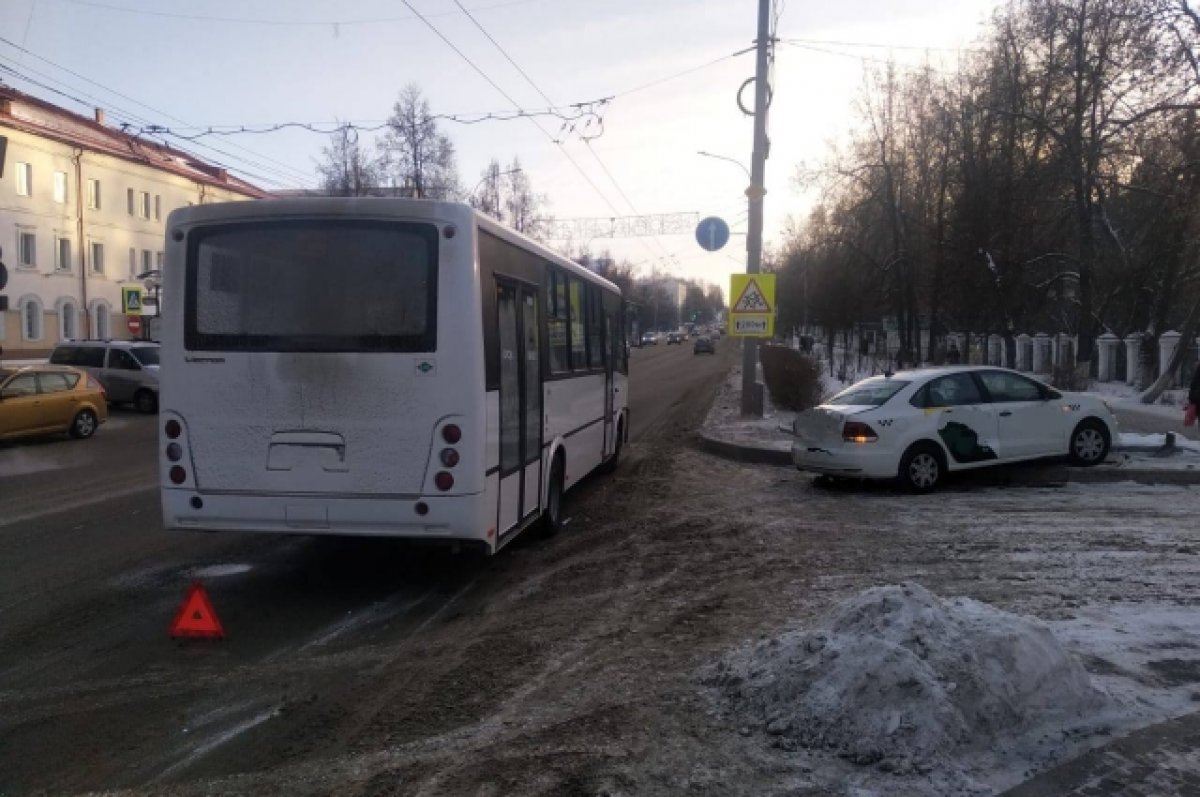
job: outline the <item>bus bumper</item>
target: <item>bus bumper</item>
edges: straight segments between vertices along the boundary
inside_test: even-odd
[[[161,494],[165,528],[179,530],[254,532],[317,535],[366,536],[434,540],[483,542],[490,550],[496,545],[495,515],[488,517],[484,509],[485,497],[483,493],[449,496],[420,496],[397,498],[344,498],[313,496],[249,495],[204,492],[192,489],[162,489]]]

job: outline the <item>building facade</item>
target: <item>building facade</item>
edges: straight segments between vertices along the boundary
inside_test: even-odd
[[[44,358],[61,339],[132,339],[121,305],[121,286],[143,284],[140,275],[161,267],[166,218],[172,210],[187,205],[267,197],[267,193],[190,154],[107,127],[100,109],[89,119],[0,84],[0,260],[7,268],[8,284],[0,293],[8,297],[8,311],[0,311],[0,344],[5,359]]]

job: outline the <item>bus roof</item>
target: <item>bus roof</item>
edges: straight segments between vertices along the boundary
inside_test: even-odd
[[[530,251],[581,278],[620,294],[620,289],[617,285],[555,252],[544,245],[494,220],[464,203],[389,197],[290,197],[266,199],[250,202],[223,202],[184,207],[173,211],[168,218],[168,228],[174,224],[217,223],[228,220],[248,221],[277,218],[308,213],[363,216],[455,219],[462,225],[473,219],[479,228]]]
[[[509,242],[536,252],[540,256],[575,275],[606,288],[621,295],[620,287],[592,271],[561,255],[529,237],[500,223],[479,211],[472,209],[477,223],[479,227]]]

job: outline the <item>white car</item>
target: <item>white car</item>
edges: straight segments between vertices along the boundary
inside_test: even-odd
[[[1094,395],[1063,393],[1015,371],[991,367],[959,366],[916,370],[866,379],[837,394],[821,406],[799,413],[793,424],[792,458],[798,469],[831,476],[867,479],[898,479],[904,486],[919,492],[932,490],[947,472],[1047,457],[1067,456],[1076,464],[1088,466],[1103,462],[1117,433],[1117,421],[1106,404]]]

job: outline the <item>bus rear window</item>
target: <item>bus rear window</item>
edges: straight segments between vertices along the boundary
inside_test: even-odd
[[[336,220],[292,220],[216,226],[193,233],[188,244],[185,345],[188,350],[227,351],[309,351],[332,352],[389,351],[433,351],[436,347],[437,228],[430,224]]]

